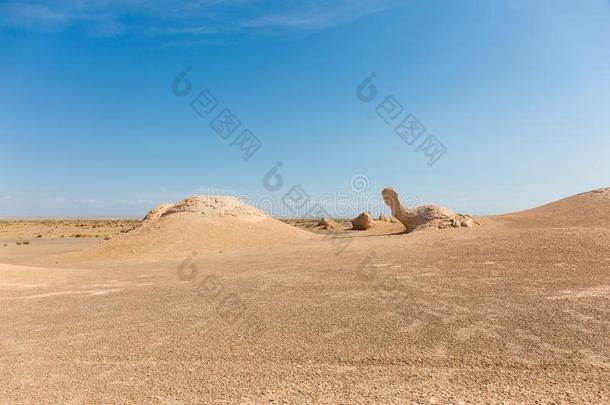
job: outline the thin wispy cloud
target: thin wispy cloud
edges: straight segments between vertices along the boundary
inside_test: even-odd
[[[10,24],[33,28],[53,28],[62,27],[68,24],[73,18],[66,10],[58,11],[54,10],[47,6],[42,4],[8,4],[3,7],[2,12],[4,16],[3,21],[4,24]]]
[[[294,7],[290,9],[283,10],[279,13],[262,15],[244,22],[241,26],[255,28],[302,29],[321,29],[360,18],[366,15],[386,10],[398,4],[394,1],[374,0],[361,0],[359,1],[335,1],[331,5],[321,2],[315,2],[309,3],[305,6]]]
[[[338,0],[333,2],[316,0],[305,3],[294,1],[232,0],[193,0],[178,2],[163,0],[85,0],[77,1],[57,0],[8,2],[0,6],[0,22],[1,26],[38,31],[59,31],[70,28],[82,28],[84,32],[98,36],[117,36],[125,33],[168,36],[173,37],[191,37],[218,36],[248,33],[318,30],[360,18],[366,15],[390,8],[396,4],[396,0]]]

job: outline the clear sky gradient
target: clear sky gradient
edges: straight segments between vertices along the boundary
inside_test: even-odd
[[[473,214],[501,213],[531,207],[579,192],[610,185],[610,4],[607,0],[415,1],[356,0],[324,1],[166,1],[2,1],[0,7],[0,216],[142,216],[153,206],[195,194],[236,194],[264,208],[280,206],[282,197],[295,184],[334,215],[348,216],[367,208],[379,212],[381,188],[391,186],[417,204],[433,202]],[[209,125],[222,108],[229,108],[242,123],[231,139],[223,140]],[[394,133],[397,122],[411,113],[426,127],[426,132],[411,146]],[[196,114],[189,103],[205,88],[215,96],[220,105],[205,119]],[[391,94],[405,109],[395,122],[385,123],[375,109]],[[234,138],[247,127],[263,144],[247,161]],[[416,148],[431,134],[447,149],[432,167],[423,151]],[[357,97],[356,88],[373,71],[377,98],[367,103]],[[178,97],[172,90],[172,80],[188,66],[192,93]],[[284,185],[271,192],[262,179],[278,161]]]

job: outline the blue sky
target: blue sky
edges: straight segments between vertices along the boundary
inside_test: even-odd
[[[610,3],[606,0],[418,1],[277,1],[239,0],[163,1],[8,1],[0,3],[0,216],[141,216],[154,205],[196,194],[236,194],[264,208],[273,206],[274,214],[290,215],[280,201],[293,185],[300,185],[313,202],[320,200],[331,214],[346,216],[368,208],[375,212],[381,207],[380,190],[391,185],[414,204],[437,203],[472,214],[502,213],[530,207],[586,190],[610,185]],[[228,140],[222,139],[209,124],[223,108],[229,108],[242,124]],[[411,146],[397,135],[394,128],[410,113],[425,126],[425,131]],[[202,119],[189,104],[205,88],[218,100],[218,108]],[[263,145],[246,161],[237,139],[248,128]],[[388,123],[375,111],[389,95],[402,105],[403,112]],[[377,96],[371,103],[358,99],[355,89],[373,71]],[[432,134],[447,150],[433,165],[420,147]],[[279,161],[283,187],[273,192],[264,187],[263,177]],[[187,67],[191,93],[179,97],[172,90],[172,81]]]

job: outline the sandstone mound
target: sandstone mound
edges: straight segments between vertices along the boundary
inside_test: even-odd
[[[231,196],[193,196],[173,204],[163,204],[151,209],[138,226],[145,226],[156,223],[162,218],[175,214],[182,213],[189,213],[203,217],[239,217],[243,219],[250,219],[253,217],[267,217],[267,215],[256,208],[242,202],[239,198]]]
[[[218,217],[228,216],[239,217],[268,217],[263,212],[249,205],[242,202],[239,198],[231,196],[194,196],[183,200],[171,206],[164,211],[161,216],[166,216],[178,213],[191,213],[203,216]]]
[[[472,227],[476,223],[474,219],[466,215],[456,213],[445,207],[434,205],[425,205],[411,209],[403,207],[400,203],[398,195],[392,188],[387,188],[382,191],[383,199],[392,211],[392,215],[402,223],[408,232],[427,229],[442,229],[452,227]]]
[[[194,196],[173,204],[165,204],[150,211],[142,221],[140,226],[128,233],[104,243],[85,253],[89,256],[101,256],[105,259],[121,259],[138,258],[142,260],[151,259],[155,260],[164,259],[171,260],[185,257],[193,252],[226,253],[242,249],[256,249],[288,244],[312,239],[318,236],[276,220],[257,209],[244,203],[235,197],[225,196]]]
[[[352,228],[355,230],[366,230],[374,227],[374,223],[372,215],[368,212],[364,212],[352,220]]]
[[[610,188],[601,188],[572,196],[538,207],[523,211],[494,217],[491,217],[501,221],[521,226],[562,227],[588,227],[592,228],[599,227],[610,227]]]

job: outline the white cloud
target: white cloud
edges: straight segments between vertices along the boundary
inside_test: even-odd
[[[233,34],[291,30],[312,30],[321,29],[359,18],[365,15],[392,7],[396,0],[337,0],[333,2],[314,0],[305,4],[291,0],[275,1],[249,0],[193,0],[178,2],[167,0],[82,0],[78,1],[60,0],[32,0],[0,4],[1,24],[33,30],[60,30],[81,24],[86,31],[94,35],[105,36],[115,36],[126,32],[154,34],[175,37],[196,37],[229,35]]]
[[[397,2],[386,0],[353,0],[351,1],[335,1],[332,6],[323,6],[318,2],[314,2],[305,7],[297,7],[290,9],[284,10],[280,13],[274,14],[265,14],[244,22],[242,25],[246,27],[258,28],[301,29],[321,29],[360,18],[366,15],[386,10],[394,6]]]
[[[73,18],[63,10],[54,10],[42,4],[8,4],[3,9],[4,19],[4,23],[15,25],[27,26],[33,28],[53,28],[66,26]]]

